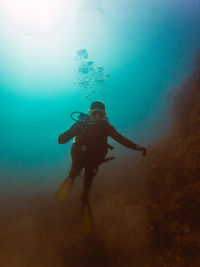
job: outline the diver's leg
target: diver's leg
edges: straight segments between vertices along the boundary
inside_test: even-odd
[[[75,179],[80,173],[83,168],[83,163],[80,161],[76,160],[72,160],[72,162],[70,170],[67,178],[70,177],[73,181],[73,183]]]
[[[68,197],[70,193],[75,179],[80,173],[83,167],[83,164],[79,161],[72,160],[72,163],[71,168],[67,177],[61,184],[58,189],[56,193],[56,197],[60,200],[64,200]]]
[[[84,204],[88,204],[89,193],[91,188],[93,179],[95,176],[97,172],[98,168],[99,167],[86,166],[85,168],[84,183],[84,187],[82,195],[82,203]]]

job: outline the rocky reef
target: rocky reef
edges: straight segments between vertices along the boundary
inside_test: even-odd
[[[146,164],[146,178],[148,182],[149,194],[150,199],[147,205],[147,210],[149,221],[150,234],[153,248],[157,256],[159,266],[200,266],[200,259],[199,255],[200,243],[200,56],[196,60],[197,65],[196,69],[189,79],[184,82],[181,87],[173,98],[172,105],[172,116],[171,127],[164,137],[159,142],[154,144],[149,148],[149,152]]]

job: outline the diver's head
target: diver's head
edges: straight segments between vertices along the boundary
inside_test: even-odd
[[[90,115],[90,119],[95,120],[104,120],[106,116],[105,107],[105,106],[102,102],[98,101],[96,101],[92,103],[90,107],[89,113]]]

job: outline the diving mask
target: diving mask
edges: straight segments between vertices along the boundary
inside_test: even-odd
[[[90,115],[91,119],[98,120],[104,120],[106,116],[106,114],[105,110],[93,109],[91,110],[89,110]]]

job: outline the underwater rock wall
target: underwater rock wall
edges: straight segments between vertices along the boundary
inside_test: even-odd
[[[148,183],[150,198],[147,208],[150,232],[153,248],[158,256],[158,263],[162,266],[200,266],[200,259],[199,255],[200,243],[200,165],[200,63],[200,56],[197,59],[197,68],[190,78],[183,84],[173,100],[173,108],[174,112],[170,129],[164,138],[150,147],[146,165],[146,175]]]

